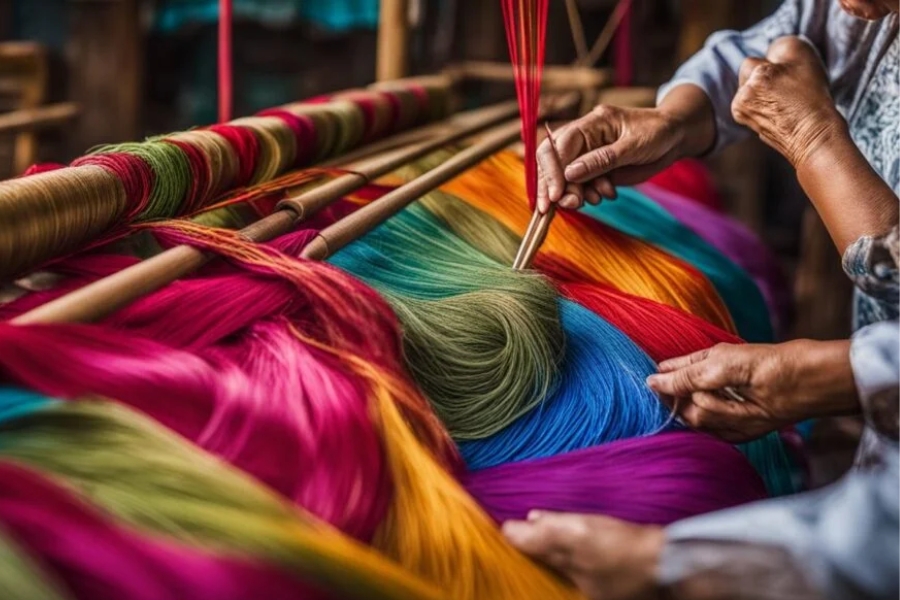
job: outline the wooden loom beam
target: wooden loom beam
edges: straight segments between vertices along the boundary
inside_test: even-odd
[[[469,136],[516,114],[518,110],[515,102],[506,102],[458,115],[450,120],[453,124],[440,136],[348,166],[350,172],[299,196],[283,201],[280,210],[241,230],[241,235],[249,241],[263,242],[288,232],[299,222],[333,201],[363,186],[372,180],[445,145]],[[180,245],[36,308],[13,319],[11,323],[24,324],[96,321],[148,294],[198,269],[216,256],[188,245]]]

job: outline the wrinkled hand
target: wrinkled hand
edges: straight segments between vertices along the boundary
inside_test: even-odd
[[[657,564],[664,544],[664,535],[661,528],[635,525],[607,517],[532,511],[526,521],[507,521],[503,526],[503,531],[509,541],[521,551],[544,563],[572,581],[589,600],[649,600],[658,596],[656,577]]]
[[[740,345],[720,344],[709,349],[660,363],[660,373],[647,378],[648,385],[674,407],[683,421],[693,428],[708,432],[729,442],[744,442],[808,418],[853,412],[859,408],[849,358],[849,341],[822,342],[799,340],[775,345],[754,344]],[[737,390],[747,401],[740,402],[726,398],[719,392],[727,385]]]
[[[539,170],[538,191],[538,208],[545,213],[552,202],[558,202],[560,207],[570,209],[580,208],[585,201],[596,205],[603,198],[615,199],[616,195],[614,185],[628,185],[638,183],[666,167],[678,158],[677,149],[681,142],[681,129],[679,121],[658,109],[623,108],[601,105],[592,110],[589,114],[569,123],[553,132],[553,139],[559,154],[559,160],[549,140],[544,140],[536,152]]]
[[[749,58],[744,61],[739,72],[739,87],[732,104],[732,113],[736,122],[753,130],[763,141],[781,154],[796,168],[822,144],[834,135],[846,135],[846,124],[836,108],[829,89],[829,84],[822,62],[812,47],[798,37],[783,37],[772,43],[765,59]]]

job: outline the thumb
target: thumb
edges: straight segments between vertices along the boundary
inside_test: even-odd
[[[565,176],[568,181],[576,183],[583,183],[600,177],[622,166],[627,165],[632,154],[634,141],[620,138],[611,144],[602,146],[583,155],[566,167]]]

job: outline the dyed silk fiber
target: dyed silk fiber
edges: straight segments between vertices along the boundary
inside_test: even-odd
[[[501,152],[413,204],[321,263],[296,258],[319,230],[447,158],[450,150],[434,154],[337,202],[295,231],[266,244],[252,244],[230,230],[268,212],[290,189],[332,177],[338,170],[289,171],[441,114],[441,89],[412,85],[401,88],[358,91],[291,105],[223,125],[100,150],[66,167],[0,185],[0,211],[7,197],[65,202],[62,184],[97,203],[69,240],[14,239],[24,251],[9,272],[53,258],[54,283],[0,307],[0,597],[59,600],[284,598],[575,599],[575,589],[508,546],[496,524],[536,508],[606,514],[636,522],[661,524],[793,490],[791,463],[777,434],[737,448],[681,427],[643,382],[661,360],[724,342],[771,338],[771,327],[757,273],[741,269],[747,264],[647,192],[624,189],[618,205],[558,215],[531,272],[517,273],[508,268],[530,215],[521,159]],[[122,270],[167,246],[189,244],[219,257],[199,270],[92,324],[15,325],[6,321],[60,295]]]

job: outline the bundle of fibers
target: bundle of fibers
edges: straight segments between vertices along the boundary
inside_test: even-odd
[[[438,221],[422,208],[414,204],[361,239],[346,247],[330,259],[332,263],[377,288],[391,305],[402,324],[405,362],[455,440],[472,440],[490,436],[543,402],[553,390],[564,342],[557,309],[555,290],[538,274],[518,274],[488,258],[441,227]]]
[[[646,299],[629,295],[602,284],[581,282],[579,270],[570,262],[558,257],[544,255],[537,258],[535,265],[537,270],[553,279],[563,296],[580,304],[607,320],[657,361],[684,355],[710,347],[717,343],[744,343],[740,338],[681,310]],[[444,192],[436,191],[422,199],[420,203],[441,220],[443,225],[495,260],[508,260],[518,247],[518,238],[503,225],[481,211]],[[797,491],[793,476],[794,470],[781,437],[775,433],[739,446],[755,466],[773,495],[780,495]],[[482,464],[466,454],[470,466]]]
[[[53,402],[0,423],[0,457],[28,467],[68,487],[113,518],[118,525],[237,561],[252,561],[281,568],[341,598],[442,598],[443,594],[354,541],[291,506],[247,476],[207,454],[134,411],[115,403],[85,400],[81,402]],[[16,401],[4,398],[5,406]]]
[[[366,391],[333,356],[310,346],[289,332],[290,322],[312,323],[315,311],[292,284],[278,278],[255,275],[221,263],[196,277],[177,282],[111,316],[103,326],[1,327],[3,367],[13,379],[50,394],[70,398],[91,393],[113,397],[145,412],[164,424],[257,477],[324,520],[361,539],[369,539],[386,512],[391,492],[380,440],[372,423]],[[398,335],[388,310],[372,292],[369,307],[386,311],[388,330],[380,329],[378,320],[354,323],[379,335],[381,348],[388,348]],[[124,263],[121,258],[96,256],[93,261],[81,260],[81,267],[101,276],[100,263]],[[49,362],[65,366],[54,379],[46,378],[42,367]],[[443,437],[439,424],[423,405],[424,424]],[[364,301],[366,289],[354,296]],[[354,324],[352,313],[344,320]]]
[[[446,590],[452,598],[474,598],[571,597],[574,591],[514,550],[506,541],[489,518],[434,458],[441,455],[420,431],[428,428],[425,417],[410,409],[428,405],[399,369],[395,371],[385,366],[392,345],[378,331],[354,323],[357,328],[348,333],[349,339],[379,347],[370,351],[378,360],[355,355],[339,346],[352,346],[347,339],[335,347],[324,345],[291,326],[292,334],[311,346],[338,358],[352,375],[364,382],[387,457],[394,491],[388,513],[373,543],[406,569]],[[315,271],[302,267],[310,263],[293,260],[271,248],[265,250],[222,232],[207,232],[205,238],[193,230],[190,240],[207,248],[213,248],[239,263],[241,267],[282,276],[302,290],[304,278],[312,279]],[[212,243],[217,236],[227,238],[228,243],[220,246]],[[382,307],[383,302],[369,299],[367,306]],[[33,385],[41,385],[40,378],[32,377]],[[368,301],[364,295],[354,300],[361,302]],[[252,313],[252,305],[241,308]],[[399,362],[399,351],[392,359]]]
[[[730,445],[706,435],[682,431],[624,440],[545,458],[506,464],[468,474],[464,481],[465,487],[499,523],[509,519],[524,519],[530,509],[606,515],[638,523],[666,525],[678,520],[766,498],[767,494],[761,480],[744,456]]]
[[[698,268],[713,284],[728,308],[741,337],[750,342],[771,342],[773,338],[772,328],[767,306],[759,289],[745,271],[678,221],[649,198],[632,188],[618,188],[619,201],[597,205],[585,204],[584,213],[626,234],[654,245]]]
[[[461,442],[459,446],[468,468],[476,470],[506,463],[551,456],[620,439],[652,434],[667,426],[669,412],[645,384],[645,378],[656,370],[652,361],[624,335],[597,315],[570,301],[560,301],[560,313],[566,336],[566,350],[557,391],[540,406],[527,413],[493,436],[481,440]]]
[[[289,168],[344,151],[366,139],[372,139],[442,115],[447,107],[448,78],[432,78],[415,82],[402,81],[380,90],[360,90],[326,102],[290,104],[257,116],[187,132],[95,149],[93,153],[73,161],[70,167],[49,170],[35,169],[36,174],[0,183],[0,277],[14,276],[30,271],[51,260],[119,236],[132,223],[192,213],[209,204],[224,190],[270,179]],[[382,118],[370,118],[372,104],[382,105]]]
[[[704,163],[698,159],[688,158],[677,161],[648,180],[651,185],[680,195],[713,211],[722,212],[722,202],[711,173]]]
[[[575,261],[584,274],[584,280],[606,283],[623,291],[684,309],[726,329],[733,329],[731,317],[715,290],[704,276],[691,266],[642,241],[628,237],[584,215],[563,210],[555,219],[539,254],[561,256]],[[524,233],[531,216],[523,183],[521,160],[510,152],[502,152],[479,164],[445,185],[441,189],[486,212],[514,231]],[[400,178],[407,179],[446,159],[446,153],[435,153],[399,174]]]
[[[362,539],[369,539],[383,518],[390,496],[389,475],[385,470],[380,440],[373,427],[366,393],[332,356],[310,347],[287,330],[289,317],[307,327],[315,325],[317,311],[331,329],[347,324],[339,339],[347,345],[356,337],[374,347],[365,349],[369,357],[399,362],[399,337],[393,315],[374,292],[325,265],[311,265],[329,277],[339,277],[334,289],[343,289],[347,299],[314,305],[315,278],[308,273],[306,295],[287,280],[240,270],[221,262],[194,278],[180,281],[111,316],[102,327],[65,327],[5,328],[4,365],[12,378],[51,394],[69,397],[92,393],[114,397],[154,416],[161,422],[249,472],[325,520]],[[403,409],[429,446],[442,456],[453,455],[445,433],[425,402]],[[92,256],[69,262],[69,273],[77,267],[94,278],[133,260],[121,257]],[[50,381],[43,375],[46,362],[70,366]],[[353,310],[353,302],[365,303],[365,310]],[[330,316],[330,311],[345,311],[345,317]],[[360,336],[366,330],[376,336],[371,339]],[[284,469],[285,458],[296,468]]]
[[[150,536],[120,525],[79,499],[69,490],[34,472],[7,462],[0,462],[0,524],[29,555],[39,559],[45,577],[31,573],[24,577],[58,581],[74,599],[93,600],[160,600],[190,598],[198,600],[242,600],[253,597],[281,600],[326,598],[324,594],[274,566],[233,556],[221,555],[184,544]],[[3,595],[7,598],[24,599],[23,595]]]
[[[0,597],[21,600],[70,600],[71,597],[64,594],[60,586],[55,582],[50,580],[46,571],[41,568],[27,552],[12,540],[0,526]]]
[[[365,392],[330,356],[323,356],[290,339],[276,321],[260,321],[232,344],[191,352],[107,326],[0,327],[3,346],[0,370],[7,379],[62,398],[75,398],[87,393],[115,397],[251,474],[322,519],[363,540],[370,539],[387,510],[391,491],[380,440],[369,416]],[[53,378],[46,377],[47,364],[60,365]]]
[[[535,270],[550,278],[563,296],[578,303],[599,315],[624,333],[656,362],[702,350],[720,342],[741,343],[740,338],[680,309],[619,291],[606,284],[581,281],[579,268],[570,261],[558,256],[539,255],[534,264]],[[501,264],[511,263],[521,241],[519,237],[495,219],[449,194],[438,190],[420,199],[419,204],[440,220],[442,225],[474,247]]]
[[[650,184],[642,184],[636,188],[654,201],[702,238],[744,269],[754,280],[769,306],[776,333],[783,332],[792,304],[790,288],[776,258],[754,233],[737,221],[717,212],[698,205],[687,198]]]

